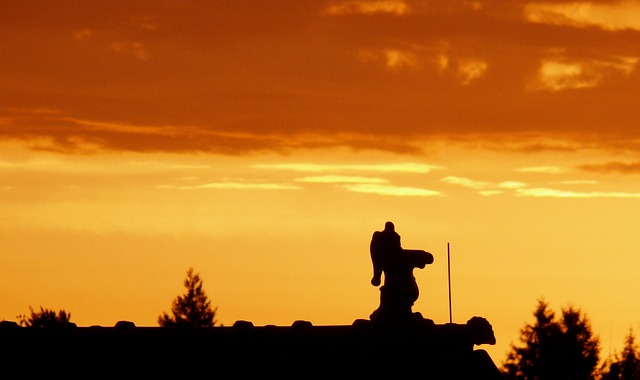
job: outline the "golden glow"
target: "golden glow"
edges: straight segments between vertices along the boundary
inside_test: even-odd
[[[558,305],[570,302],[582,305],[593,317],[596,331],[613,319],[606,313],[611,302],[596,297],[602,282],[589,278],[592,272],[616,288],[624,279],[615,263],[601,264],[596,273],[586,262],[574,268],[573,275],[556,277],[566,265],[576,265],[574,255],[601,250],[613,240],[626,241],[617,258],[626,268],[640,244],[629,237],[635,234],[633,219],[633,207],[614,208],[603,200],[637,202],[639,187],[610,181],[607,173],[576,170],[572,155],[541,154],[536,157],[543,165],[531,166],[527,154],[509,154],[509,160],[470,153],[463,147],[448,143],[449,149],[421,162],[397,162],[394,154],[326,152],[313,163],[309,154],[226,157],[203,155],[130,153],[71,156],[8,148],[0,161],[4,219],[0,227],[5,255],[1,257],[7,291],[12,294],[2,310],[2,318],[11,320],[30,305],[69,309],[76,323],[110,325],[124,318],[142,325],[155,325],[156,315],[170,307],[170,300],[181,291],[183,273],[190,265],[200,269],[213,303],[219,306],[220,320],[228,325],[241,318],[259,324],[288,324],[297,319],[308,319],[317,324],[337,324],[369,314],[377,303],[377,290],[369,286],[370,268],[367,253],[368,237],[387,220],[394,220],[406,246],[431,250],[437,259],[432,267],[416,272],[422,295],[415,307],[439,323],[448,320],[443,252],[447,242],[453,243],[454,319],[461,322],[474,315],[485,315],[495,327],[499,345],[487,348],[497,360],[526,320],[537,297],[543,295]],[[519,258],[527,262],[533,257],[555,261],[557,266],[525,269]],[[622,339],[634,310],[617,317],[615,332]],[[587,235],[600,233],[606,218],[609,239],[593,241]],[[505,289],[504,281],[520,283],[519,291]],[[37,278],[24,287],[24,271]],[[565,205],[547,205],[545,200],[567,200]],[[473,156],[475,165],[459,165]],[[109,306],[116,297],[121,308]],[[545,164],[562,161],[566,166]],[[372,164],[361,164],[367,156]],[[299,173],[319,173],[302,177]]]
[[[224,325],[245,319],[260,324],[288,325],[299,319],[321,324],[347,324],[369,315],[378,304],[379,290],[370,285],[371,267],[368,246],[372,232],[393,220],[405,247],[430,250],[436,258],[433,266],[415,272],[422,293],[414,309],[437,323],[448,322],[446,246],[452,244],[453,320],[462,323],[477,314],[492,323],[499,344],[486,348],[498,363],[542,296],[555,310],[570,303],[587,311],[606,351],[621,347],[630,325],[640,330],[640,307],[627,299],[640,291],[637,275],[640,175],[638,42],[640,34],[638,2],[563,2],[413,1],[312,1],[136,2],[135,8],[118,1],[102,2],[99,11],[89,2],[23,0],[3,3],[0,26],[2,85],[0,98],[0,276],[3,280],[0,319],[14,320],[31,306],[68,310],[78,325],[109,325],[128,319],[141,326],[156,325],[157,318],[182,291],[182,281],[189,266],[198,271]]]

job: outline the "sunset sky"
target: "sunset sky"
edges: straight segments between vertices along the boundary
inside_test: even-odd
[[[498,365],[526,322],[531,323],[538,299],[544,298],[554,311],[573,305],[585,312],[601,340],[602,358],[621,349],[630,328],[640,335],[640,1],[516,1],[512,0],[262,1],[62,1],[0,0],[0,279],[0,320],[14,320],[32,308],[65,309],[79,326],[110,325],[126,319],[140,326],[157,326],[157,318],[184,289],[183,281],[190,266],[199,273],[222,325],[245,319],[257,325],[287,325],[305,319],[316,325],[347,324],[368,317],[379,304],[379,290],[370,284],[372,269],[368,251],[371,234],[393,220],[404,247],[433,252],[435,263],[415,272],[421,294],[413,309],[438,323],[448,323],[447,244],[451,247],[452,320],[460,324],[477,315],[491,322],[498,344],[484,347]]]

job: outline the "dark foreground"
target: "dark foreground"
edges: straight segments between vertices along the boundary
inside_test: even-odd
[[[26,328],[7,323],[0,325],[0,364],[5,374],[16,374],[12,378],[59,375],[69,378],[161,378],[174,377],[182,379],[193,377],[220,378],[255,378],[269,376],[292,378],[372,378],[408,376],[424,379],[464,379],[501,380],[500,373],[486,351],[475,347],[484,344],[496,344],[490,325],[484,319],[475,317],[465,324],[450,324],[436,325],[427,320],[410,326],[378,326],[367,320],[357,320],[352,325],[336,326],[313,326],[310,322],[298,321],[290,326],[254,326],[249,322],[240,321],[229,327],[195,328],[137,327],[131,323],[120,322],[113,327],[100,327]]]

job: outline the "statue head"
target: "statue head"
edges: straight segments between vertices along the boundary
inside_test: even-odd
[[[394,231],[395,227],[393,223],[391,221],[387,221],[385,224],[385,230],[388,231]]]

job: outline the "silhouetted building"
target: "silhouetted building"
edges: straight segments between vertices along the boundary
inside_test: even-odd
[[[356,320],[352,325],[336,326],[314,326],[309,322],[297,321],[290,326],[254,326],[251,322],[239,321],[229,327],[192,328],[137,327],[131,323],[120,323],[115,327],[28,328],[5,322],[0,325],[1,364],[4,372],[28,375],[61,375],[88,378],[104,376],[158,376],[180,373],[185,378],[190,376],[223,374],[230,378],[245,378],[249,376],[307,377],[330,376],[337,379],[346,376],[406,375],[419,376],[423,379],[476,379],[499,380],[501,375],[486,351],[475,347],[484,344],[495,344],[495,337],[490,324],[484,318],[474,317],[465,324],[430,324],[427,319],[422,323],[397,327],[388,326],[382,327],[368,320]]]

